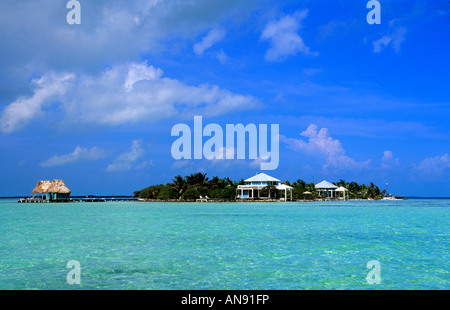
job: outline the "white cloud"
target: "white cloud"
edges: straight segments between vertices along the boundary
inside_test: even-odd
[[[447,152],[445,155],[427,158],[421,161],[418,165],[414,165],[415,169],[425,175],[432,177],[442,177],[446,169],[450,169],[450,156]]]
[[[118,156],[116,160],[118,161],[125,162],[134,162],[139,158],[145,153],[142,147],[142,142],[139,140],[133,140],[132,145],[130,151],[124,153]]]
[[[142,157],[145,153],[144,149],[143,149],[141,140],[133,140],[132,145],[129,151],[121,154],[110,164],[107,166],[106,170],[109,172],[113,172],[128,171],[132,169],[142,169],[150,165],[152,161],[144,161],[140,163],[137,163],[138,159]]]
[[[308,15],[308,10],[303,10],[297,12],[292,15],[287,15],[276,21],[271,21],[265,26],[260,39],[270,41],[271,46],[266,53],[265,59],[269,61],[277,61],[282,60],[288,56],[294,55],[300,52],[306,55],[311,55],[316,56],[317,54],[310,51],[310,47],[306,46],[302,38],[297,32],[301,26],[301,21]]]
[[[202,40],[198,43],[194,45],[194,50],[195,54],[200,55],[202,55],[204,52],[206,50],[213,46],[216,43],[222,40],[225,36],[226,32],[224,29],[219,28],[215,28],[211,30],[210,30],[206,36],[202,38]]]
[[[124,85],[125,89],[129,92],[132,91],[134,84],[140,81],[146,80],[153,81],[158,79],[162,76],[163,72],[160,68],[155,69],[153,66],[149,66],[145,63],[138,64],[134,63],[129,65],[128,73]]]
[[[58,75],[54,74],[50,74],[31,81],[31,85],[34,89],[34,92],[32,96],[27,98],[21,97],[6,107],[3,111],[0,118],[0,131],[4,133],[11,133],[23,127],[27,122],[41,114],[43,106],[50,104],[55,99],[65,94],[69,86],[70,81],[72,81],[76,76],[72,74],[62,74]]]
[[[379,53],[384,49],[391,45],[394,50],[398,53],[400,51],[401,45],[404,40],[404,37],[406,33],[407,32],[405,27],[398,27],[392,32],[390,32],[377,40],[373,41],[373,52],[375,53]]]
[[[74,151],[68,154],[62,155],[56,155],[52,157],[47,160],[41,162],[40,165],[44,167],[48,167],[61,166],[67,164],[72,163],[83,160],[96,160],[104,157],[106,152],[102,149],[97,147],[93,147],[89,149],[88,148],[84,148],[77,146]]]
[[[307,138],[309,140],[288,138],[284,136],[280,136],[280,141],[286,143],[289,148],[296,151],[300,151],[308,153],[312,155],[318,155],[321,157],[325,157],[325,162],[322,167],[325,169],[331,168],[336,169],[357,169],[367,167],[370,162],[370,160],[363,162],[358,162],[346,155],[343,147],[340,141],[331,137],[327,128],[322,128],[319,130],[317,126],[313,124],[310,124],[307,129],[300,134],[302,136]]]
[[[214,85],[203,84],[196,86],[187,85],[178,80],[162,77],[162,69],[152,67],[145,63],[132,63],[127,65],[117,65],[105,70],[100,76],[66,74],[56,75],[50,74],[33,83],[38,85],[33,96],[26,98],[21,98],[7,106],[2,112],[0,120],[1,132],[10,133],[25,125],[37,116],[41,111],[41,106],[50,106],[56,100],[62,103],[59,108],[64,116],[63,121],[76,124],[89,123],[109,125],[117,125],[145,121],[151,122],[174,117],[185,118],[195,115],[212,116],[227,114],[237,110],[250,109],[256,106],[256,99],[251,96],[236,94]]]
[[[381,161],[381,165],[382,169],[391,169],[395,167],[399,166],[399,159],[394,157],[394,156],[392,152],[393,151],[388,150],[384,151],[383,156]]]
[[[289,145],[291,149],[300,150],[312,153],[316,153],[316,152],[329,155],[338,154],[344,152],[343,148],[339,140],[334,139],[330,136],[327,128],[318,129],[317,125],[311,123],[307,129],[299,135],[309,138],[307,142],[302,139],[285,139],[286,142],[290,142]]]
[[[152,79],[142,79],[124,92],[121,86],[124,77],[129,75],[130,66],[133,66],[130,70],[135,70],[134,65],[129,66],[115,66],[111,70],[104,72],[100,78],[94,78],[89,77],[81,79],[75,88],[76,92],[72,96],[78,100],[69,102],[71,117],[77,117],[79,121],[115,125],[143,121],[155,121],[168,118],[193,116],[195,114],[206,116],[212,116],[226,114],[244,107],[251,108],[255,106],[256,101],[253,97],[236,94],[214,85],[203,84],[198,86],[189,86],[177,80],[158,76],[163,73],[159,69],[141,68],[142,71],[152,71]],[[145,63],[140,66],[147,66]],[[157,74],[153,74],[156,70]]]

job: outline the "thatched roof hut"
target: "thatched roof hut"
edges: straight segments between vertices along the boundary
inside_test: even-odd
[[[47,193],[48,188],[50,187],[51,183],[50,181],[39,181],[36,186],[33,190],[32,192],[33,194],[38,193]]]
[[[56,179],[52,181],[51,184],[47,190],[48,193],[55,193],[66,194],[70,194],[71,192],[71,191],[65,184],[63,180],[56,180]]]
[[[38,193],[42,194],[41,201],[55,202],[59,202],[70,201],[70,197],[71,191],[65,184],[63,180],[58,180],[56,179],[51,182],[49,181],[39,181],[36,186],[33,190],[33,200],[34,198],[34,194]]]

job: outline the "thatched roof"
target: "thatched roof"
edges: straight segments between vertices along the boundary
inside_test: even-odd
[[[69,194],[71,193],[70,189],[66,186],[63,180],[56,180],[56,179],[52,181],[50,186],[47,190],[47,192],[52,193],[56,193]]]
[[[33,190],[32,192],[35,193],[47,193],[48,188],[50,187],[51,183],[50,181],[39,181],[37,184],[37,185]]]

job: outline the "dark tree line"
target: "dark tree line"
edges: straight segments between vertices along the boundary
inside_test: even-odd
[[[237,186],[244,183],[242,182],[235,182],[228,178],[220,178],[216,176],[210,179],[206,177],[206,173],[202,173],[198,172],[184,177],[178,175],[173,178],[171,183],[150,186],[141,190],[134,192],[134,197],[146,199],[171,200],[194,200],[200,197],[200,196],[218,199],[232,200],[235,199]]]

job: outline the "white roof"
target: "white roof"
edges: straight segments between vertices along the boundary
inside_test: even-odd
[[[348,191],[348,189],[344,187],[340,186],[342,187],[340,187],[335,190],[341,192]]]
[[[248,182],[257,182],[272,181],[279,182],[281,181],[277,179],[264,173],[259,173],[252,177],[245,180],[243,181]]]
[[[320,189],[337,189],[338,187],[331,183],[325,180],[317,184],[315,184],[315,188]]]
[[[293,189],[294,188],[285,184],[281,184],[281,185],[276,186],[276,189],[281,190],[289,189]]]

